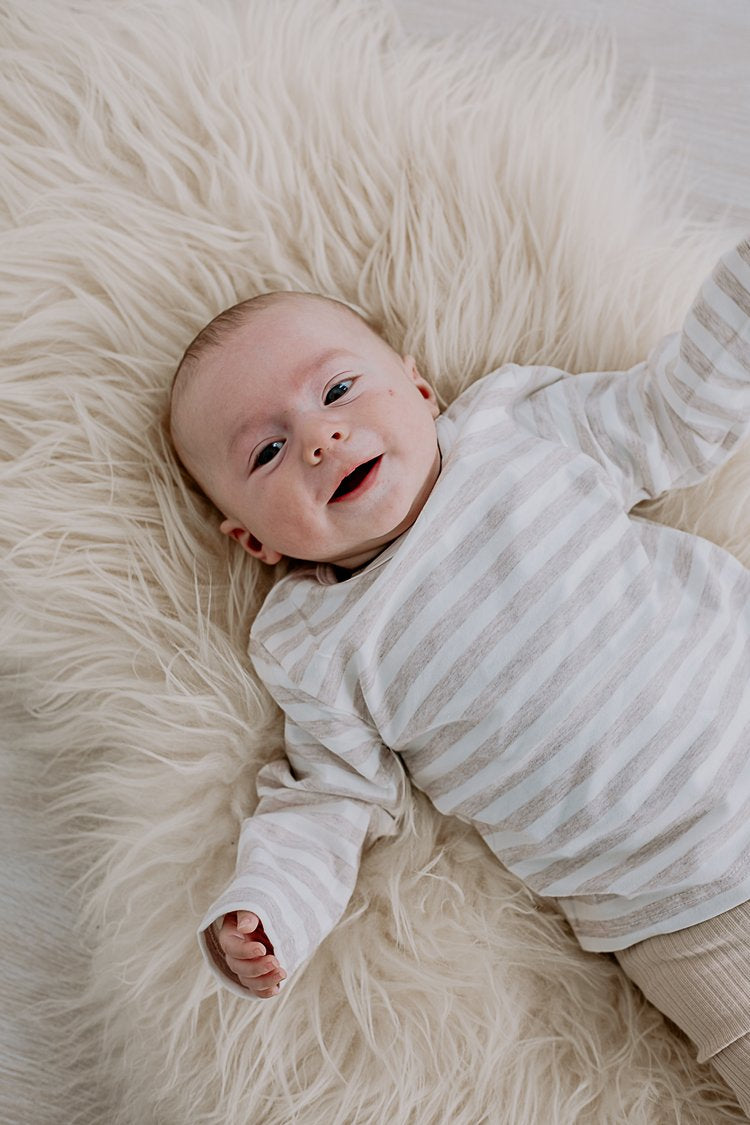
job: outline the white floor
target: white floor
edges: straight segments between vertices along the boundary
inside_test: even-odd
[[[725,213],[731,221],[750,229],[750,0],[610,0],[393,0],[405,30],[437,37],[486,25],[504,27],[544,13],[562,16],[575,25],[607,27],[614,33],[620,61],[619,87],[625,91],[652,71],[657,104],[670,129],[671,143],[688,157],[690,199],[701,218]]]

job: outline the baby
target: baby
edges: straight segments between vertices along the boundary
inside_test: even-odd
[[[221,313],[190,345],[172,384],[171,433],[181,462],[223,514],[221,530],[266,565],[289,561],[252,627],[249,650],[254,667],[285,715],[286,757],[259,770],[257,810],[242,826],[235,877],[206,913],[198,932],[205,959],[224,984],[238,995],[267,998],[310,956],[342,916],[354,887],[363,848],[398,829],[409,798],[406,773],[439,810],[473,825],[493,852],[536,893],[556,901],[585,950],[611,951],[644,994],[693,1038],[701,1061],[710,1058],[750,1111],[750,573],[730,554],[704,539],[628,514],[638,501],[699,482],[730,457],[750,430],[750,239],[724,256],[694,302],[683,327],[629,372],[566,375],[555,368],[505,365],[472,385],[443,414],[412,356],[399,356],[353,309],[315,294],[269,293]]]

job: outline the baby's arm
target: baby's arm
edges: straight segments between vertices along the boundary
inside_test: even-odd
[[[551,368],[533,368],[527,377],[528,392],[514,407],[516,418],[541,436],[582,451],[601,464],[628,510],[641,500],[654,498],[671,489],[697,484],[727,460],[750,434],[750,239],[745,239],[723,256],[703,285],[687,315],[681,331],[665,338],[652,352],[648,360],[627,371],[568,375]]]
[[[242,822],[235,875],[201,921],[197,935],[206,962],[224,986],[244,998],[262,995],[245,982],[256,979],[256,970],[272,965],[267,956],[275,957],[285,975],[275,981],[276,989],[313,953],[343,915],[355,885],[362,851],[379,837],[395,833],[408,790],[403,766],[398,756],[384,746],[376,731],[352,715],[339,713],[298,692],[293,700],[289,691],[284,694],[286,758],[267,763],[257,774],[259,802],[254,814]],[[239,938],[234,919],[237,911],[246,911],[262,921],[262,934],[251,930],[253,939]],[[320,740],[306,728],[308,723],[321,733]],[[251,948],[264,943],[267,953]]]
[[[268,998],[279,993],[280,983],[287,975],[273,954],[273,949],[264,932],[259,918],[255,914],[245,911],[237,911],[225,914],[217,940],[224,953],[229,970],[237,976],[243,986],[259,998]]]

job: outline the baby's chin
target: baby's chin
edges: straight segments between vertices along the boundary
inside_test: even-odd
[[[345,556],[334,559],[320,560],[332,565],[347,570],[356,570],[366,565],[378,556],[389,544],[395,540],[399,536],[394,536],[382,544],[377,546],[359,550]]]
[[[400,530],[395,532],[387,533],[380,537],[350,544],[343,546],[338,544],[338,549],[334,548],[328,551],[322,550],[311,552],[305,557],[300,554],[299,559],[315,564],[325,564],[346,569],[358,569],[376,557],[401,534]]]
[[[378,556],[383,550],[411,528],[419,516],[435,483],[439,469],[439,460],[433,479],[429,480],[424,487],[403,506],[400,513],[391,512],[386,525],[387,529],[381,534],[336,553],[336,557],[331,557],[319,560],[346,569],[358,569]]]
[[[418,512],[414,514],[410,512],[408,517],[398,523],[395,527],[379,536],[351,546],[320,559],[318,561],[346,569],[358,569],[375,558],[392,543],[408,530],[416,520]]]

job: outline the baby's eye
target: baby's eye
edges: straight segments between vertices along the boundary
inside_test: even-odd
[[[264,465],[271,461],[280,451],[284,444],[282,440],[278,440],[267,444],[258,454],[255,459],[254,465],[257,467]]]
[[[327,405],[346,394],[351,387],[353,380],[349,379],[338,382],[330,387],[325,396],[324,403]]]

